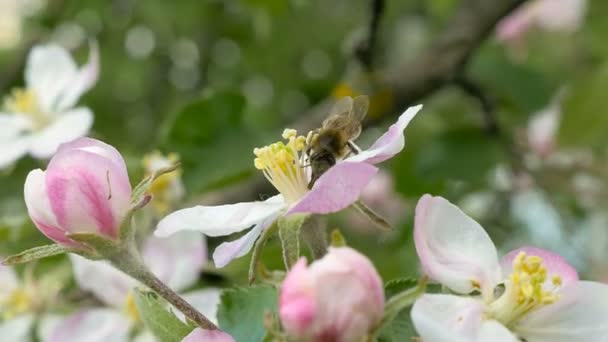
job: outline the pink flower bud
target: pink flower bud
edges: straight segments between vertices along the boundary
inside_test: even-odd
[[[331,248],[327,255],[312,263],[308,268],[304,258],[300,259],[289,272],[281,287],[279,302],[279,314],[286,332],[291,336],[303,341],[356,341],[366,336],[381,320],[384,308],[384,295],[382,281],[371,262],[363,255],[350,248],[342,247],[340,248]]]
[[[125,163],[119,152],[112,146],[91,138],[80,138],[71,142],[62,144],[49,163],[46,172],[39,169],[33,170],[28,174],[24,188],[25,201],[31,219],[41,232],[49,238],[68,247],[80,247],[78,243],[66,237],[65,233],[94,233],[110,239],[117,238],[120,225],[130,206],[131,188]]]

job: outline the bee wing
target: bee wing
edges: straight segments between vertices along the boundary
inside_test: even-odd
[[[369,108],[369,100],[368,96],[364,95],[359,95],[361,96],[357,96],[353,101],[353,104],[351,116],[354,121],[358,122],[362,122],[366,115]]]
[[[350,97],[347,96],[338,101],[333,107],[328,118],[323,123],[323,127],[337,130],[345,135],[349,141],[357,138],[361,131],[361,121],[364,117],[369,106],[369,101],[367,96],[357,96],[354,100]]]

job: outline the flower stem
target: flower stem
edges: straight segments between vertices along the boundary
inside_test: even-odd
[[[312,256],[315,260],[323,257],[327,252],[328,244],[327,233],[325,223],[319,215],[313,215],[302,225],[301,232],[302,237],[307,244],[311,252]]]
[[[217,326],[171,289],[153,274],[143,263],[138,254],[131,249],[126,248],[108,258],[112,265],[123,272],[147,286],[183,313],[183,314],[202,328],[208,330],[218,330]]]

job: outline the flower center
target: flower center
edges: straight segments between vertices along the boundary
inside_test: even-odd
[[[126,314],[131,320],[131,321],[136,322],[140,320],[140,314],[138,310],[135,302],[134,295],[133,291],[130,291],[126,299],[125,298],[125,303],[123,309],[123,310]]]
[[[179,190],[174,190],[180,180],[181,174],[181,170],[179,169],[172,172],[166,173],[157,178],[152,184],[149,191],[154,197],[152,204],[155,210],[160,214],[164,214],[175,204],[174,202],[179,200]],[[168,167],[179,162],[179,156],[172,152],[165,157],[159,151],[155,151],[144,156],[143,163],[146,175],[149,175],[162,168]]]
[[[31,125],[31,130],[37,131],[43,128],[49,124],[49,118],[47,114],[43,112],[38,101],[36,94],[33,90],[23,89],[18,88],[13,90],[11,95],[5,98],[4,105],[5,110],[12,113],[23,116],[28,119]]]
[[[559,298],[557,292],[561,285],[561,277],[558,275],[552,275],[550,283],[548,280],[547,270],[543,263],[542,258],[537,256],[529,256],[524,252],[520,252],[513,261],[513,272],[509,277],[505,283],[505,291],[500,297],[489,305],[489,315],[507,326],[515,322],[523,316],[533,310],[542,306],[556,302]]]
[[[297,136],[297,131],[293,129],[285,129],[282,136],[287,141],[285,143],[281,141],[259,148],[254,149],[255,158],[254,163],[255,167],[263,172],[265,176],[284,197],[287,203],[293,203],[297,201],[309,191],[308,186],[308,175],[305,168],[305,157],[306,137],[302,136]]]
[[[0,299],[0,318],[7,320],[11,319],[18,315],[26,312],[30,310],[33,305],[33,301],[31,295],[26,291],[22,289],[15,289],[6,297]]]

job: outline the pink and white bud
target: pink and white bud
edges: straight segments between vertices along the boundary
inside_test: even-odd
[[[282,285],[279,300],[279,314],[286,333],[300,341],[357,341],[367,336],[382,318],[384,307],[384,294],[382,280],[371,262],[363,255],[348,247],[330,248],[327,255],[308,266],[304,258],[300,259],[289,272]]]
[[[46,172],[40,169],[32,170],[26,178],[24,189],[25,202],[31,219],[41,232],[52,240],[69,247],[79,247],[80,244],[66,237],[66,233],[94,233],[110,239],[117,239],[120,226],[130,207],[131,188],[125,163],[119,152],[113,147],[98,140],[87,138],[80,138],[71,142],[62,144],[49,163]]]

